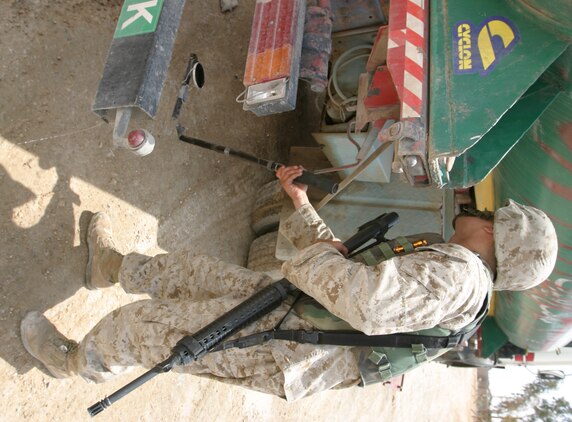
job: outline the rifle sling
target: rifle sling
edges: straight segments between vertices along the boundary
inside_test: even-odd
[[[482,323],[488,313],[489,304],[488,297],[484,302],[474,321],[474,326],[468,331],[462,331],[450,336],[434,336],[400,333],[385,335],[374,335],[370,336],[357,331],[333,331],[311,330],[279,330],[275,329],[253,334],[222,343],[209,351],[213,352],[236,347],[242,348],[254,346],[274,339],[292,341],[300,343],[347,346],[394,347],[410,347],[414,345],[422,344],[429,349],[441,349],[454,347],[464,342],[474,335]]]
[[[211,351],[217,351],[235,347],[243,348],[261,344],[272,339],[294,341],[300,343],[346,346],[394,347],[411,347],[412,345],[423,344],[426,348],[435,349],[449,348],[454,347],[471,337],[478,327],[471,331],[450,336],[431,336],[404,334],[376,335],[369,336],[360,332],[346,331],[288,330],[271,330],[247,336],[231,341],[225,342]]]

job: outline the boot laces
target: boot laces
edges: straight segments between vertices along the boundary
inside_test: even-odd
[[[54,346],[61,352],[67,355],[72,353],[76,351],[78,347],[78,345],[75,341],[66,339],[56,338],[54,341]]]

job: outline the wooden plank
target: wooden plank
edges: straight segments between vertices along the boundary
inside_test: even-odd
[[[365,105],[364,101],[367,95],[369,84],[369,73],[363,73],[359,75],[358,85],[357,106],[355,132],[357,133],[361,131],[367,124],[370,120],[368,111]]]

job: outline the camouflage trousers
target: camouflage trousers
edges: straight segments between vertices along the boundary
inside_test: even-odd
[[[130,367],[139,366],[150,368],[168,357],[174,345],[184,336],[198,331],[273,281],[269,276],[207,256],[180,252],[149,257],[132,253],[125,257],[119,275],[120,284],[127,293],[146,293],[151,297],[119,308],[102,319],[80,342],[74,365],[78,374],[90,381],[103,382]],[[232,349],[208,354],[192,364],[175,368],[179,372],[185,372],[242,386],[292,400],[330,388],[342,388],[359,383],[359,369],[349,348],[300,344],[282,341],[272,341],[267,343],[246,349]],[[239,334],[245,335],[273,328],[288,311],[289,305],[284,303],[275,310],[242,330]],[[312,328],[307,322],[290,313],[280,328],[288,329]]]

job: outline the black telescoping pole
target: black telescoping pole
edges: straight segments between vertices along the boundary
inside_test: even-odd
[[[188,143],[223,154],[236,157],[263,166],[272,171],[275,171],[283,165],[277,162],[259,158],[250,154],[224,146],[212,143],[192,137],[182,135],[182,128],[178,125],[177,130],[181,141]],[[338,189],[338,184],[327,176],[319,175],[304,170],[302,175],[294,181],[314,187],[330,194],[335,194]]]

